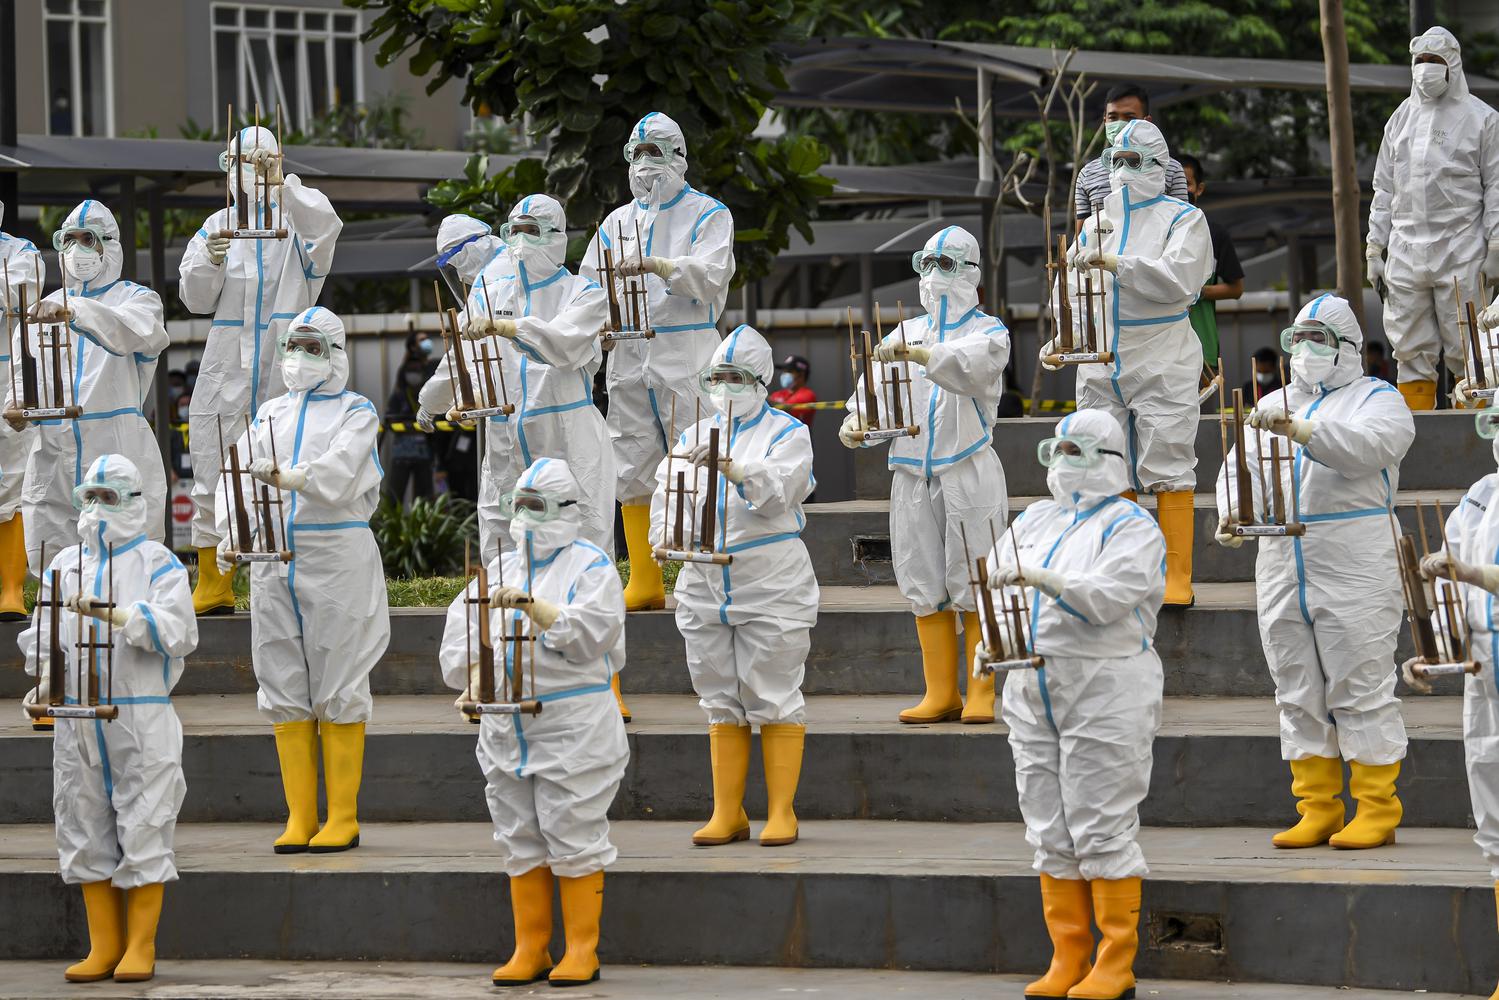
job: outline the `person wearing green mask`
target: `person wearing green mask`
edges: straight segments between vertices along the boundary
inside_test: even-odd
[[[1153,122],[1149,112],[1149,97],[1138,85],[1124,84],[1112,88],[1106,95],[1104,123],[1107,145],[1111,145],[1121,129],[1130,121],[1140,119]],[[1084,165],[1076,179],[1075,202],[1075,215],[1079,225],[1093,213],[1095,205],[1102,203],[1110,193],[1109,171],[1104,164],[1102,150],[1100,156]],[[1188,201],[1189,192],[1183,168],[1174,158],[1167,163],[1165,194],[1183,201]]]
[[[1216,310],[1216,301],[1241,298],[1244,291],[1244,273],[1228,231],[1206,216],[1214,259],[1214,271],[1189,311],[1189,320],[1202,345],[1204,361],[1210,366],[1216,366],[1220,358],[1220,349]],[[1188,154],[1180,154],[1180,161],[1187,175],[1189,202],[1195,206],[1205,190],[1205,176],[1201,161]]]

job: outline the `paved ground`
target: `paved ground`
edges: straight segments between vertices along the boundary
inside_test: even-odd
[[[404,963],[328,963],[235,961],[162,962],[155,981],[133,986],[111,982],[70,986],[61,979],[62,962],[0,962],[0,996],[7,998],[226,998],[320,998],[326,1000],[420,1000],[424,998],[565,997],[569,1000],[612,998],[619,1000],[738,1000],[787,996],[881,1000],[940,997],[944,1000],[986,1000],[1019,996],[1027,977],[963,973],[691,967],[606,967],[600,983],[559,994],[544,984],[498,991],[488,983],[492,966]],[[1415,993],[1377,990],[1346,990],[1299,986],[1143,981],[1137,996],[1165,1000],[1390,1000]],[[1456,1000],[1456,994],[1421,993],[1424,1000]]]

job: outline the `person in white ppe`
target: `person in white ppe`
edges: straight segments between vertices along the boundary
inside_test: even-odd
[[[715,550],[733,556],[729,566],[684,562],[675,585],[676,621],[685,642],[687,666],[709,724],[714,806],[710,821],[692,835],[695,845],[718,845],[749,839],[750,827],[743,803],[751,746],[751,726],[759,726],[768,801],[767,820],[759,841],[762,846],[783,846],[797,841],[798,826],[793,807],[803,755],[805,716],[801,686],[820,594],[810,559],[800,535],[805,523],[802,505],[815,486],[810,433],[802,420],[768,405],[768,385],[775,372],[771,347],[755,329],[741,324],[719,346],[700,379],[715,413],[686,428],[673,444],[674,456],[660,465],[651,513],[656,542],[665,545],[670,527],[667,497],[668,473],[685,472],[697,497],[706,495],[711,430],[719,429],[720,475],[717,481]]]
[[[1146,862],[1138,842],[1138,807],[1149,789],[1153,742],[1162,716],[1163,668],[1153,642],[1164,591],[1165,543],[1156,522],[1122,493],[1130,480],[1125,435],[1114,417],[1100,410],[1082,410],[1064,418],[1038,449],[1051,497],[1028,506],[989,554],[989,586],[1004,603],[1019,595],[1031,606],[1028,646],[1045,666],[1009,672],[1001,704],[1014,759],[1019,803],[1040,876],[1043,912],[1054,951],[1048,973],[1025,988],[1026,997],[1115,999],[1134,996],[1133,967]],[[1103,937],[1094,959],[1093,924]]]
[[[1281,339],[1291,358],[1291,385],[1262,397],[1248,418],[1245,457],[1250,470],[1258,469],[1273,436],[1281,440],[1283,494],[1294,507],[1286,515],[1306,525],[1304,536],[1260,537],[1255,574],[1258,621],[1264,652],[1276,688],[1282,758],[1289,762],[1300,821],[1272,838],[1278,848],[1306,848],[1328,843],[1340,848],[1371,848],[1392,842],[1403,811],[1394,789],[1408,742],[1397,698],[1394,652],[1403,611],[1393,538],[1387,523],[1398,486],[1399,465],[1414,438],[1414,420],[1393,386],[1362,373],[1363,334],[1347,300],[1325,293],[1305,304]],[[1231,453],[1217,482],[1218,543],[1237,548],[1245,540],[1231,533],[1228,520],[1238,515],[1237,482],[1230,491]],[[1355,819],[1345,826],[1342,761],[1350,762],[1350,790],[1358,804]],[[1267,489],[1263,476],[1251,474],[1256,520],[1265,518]]]
[[[1494,594],[1499,593],[1499,485],[1499,474],[1489,473],[1472,486],[1449,515],[1445,527],[1445,549],[1423,559],[1422,572],[1430,579],[1443,578],[1460,582],[1470,637],[1469,655],[1480,663],[1481,671],[1464,678],[1463,732],[1467,774],[1473,815],[1477,830],[1474,839],[1491,869],[1499,902],[1499,628],[1494,617]],[[1493,440],[1494,460],[1499,464],[1499,411],[1485,410],[1475,416],[1480,436]],[[1402,667],[1408,682],[1419,691],[1426,685],[1410,676],[1411,660]],[[1499,988],[1490,999],[1499,998]]]
[[[373,711],[368,675],[387,647],[390,631],[386,585],[381,556],[368,522],[378,503],[383,470],[378,460],[378,415],[371,401],[348,389],[349,366],[342,320],[325,308],[314,306],[296,315],[280,336],[278,367],[288,393],[266,401],[236,446],[250,462],[241,487],[247,497],[263,483],[282,490],[291,562],[253,562],[250,574],[252,662],[258,684],[257,706],[273,725],[289,819],[273,846],[276,853],[339,852],[359,845],[357,802],[362,773],[365,726]],[[219,570],[232,572],[229,512],[222,491],[217,513]],[[319,828],[317,778],[320,740],[328,809],[326,821]]]
[[[608,426],[616,465],[616,488],[631,571],[624,598],[629,611],[664,607],[665,595],[660,567],[652,560],[649,532],[649,505],[658,466],[665,454],[673,405],[680,426],[693,420],[698,401],[707,409],[696,378],[709,363],[720,338],[718,329],[735,269],[733,218],[724,204],[686,183],[687,145],[679,125],[663,114],[650,111],[633,128],[624,147],[632,199],[609,214],[591,240],[579,267],[581,275],[600,282],[601,249],[610,249],[621,276],[639,276],[646,284],[649,321],[656,334],[654,339],[621,341],[613,346],[607,372]]]
[[[54,553],[78,541],[71,492],[84,481],[85,471],[99,455],[111,453],[127,457],[141,473],[147,510],[145,531],[152,540],[161,541],[165,533],[166,478],[160,449],[141,408],[149,393],[159,354],[168,346],[160,297],[151,289],[120,278],[124,256],[114,215],[98,201],[85,200],[72,211],[52,238],[66,276],[73,346],[71,386],[64,386],[64,398],[81,406],[81,416],[41,421],[35,425],[36,442],[28,461],[21,495],[29,563],[38,573],[41,546]],[[64,316],[62,288],[46,296],[33,311],[29,349],[34,356],[40,354],[40,323],[56,323]],[[15,385],[6,384],[7,409],[17,406]],[[11,336],[11,357],[19,357],[19,325]],[[8,423],[17,431],[26,426],[19,418]]]
[[[27,574],[27,562],[21,513],[22,489],[27,460],[36,437],[29,425],[19,431],[0,422],[0,621],[23,621],[26,617],[23,590]],[[18,323],[23,288],[28,309],[41,298],[45,274],[45,266],[41,255],[30,241],[12,236],[0,229],[0,306],[6,331],[12,330]],[[9,347],[0,356],[0,378],[5,386],[11,383]],[[4,203],[0,201],[0,225],[4,220]]]
[[[181,302],[192,314],[213,314],[188,415],[193,504],[192,543],[198,552],[198,579],[193,598],[199,614],[231,613],[234,608],[232,577],[219,574],[214,551],[220,538],[215,515],[220,421],[226,441],[241,434],[247,416],[254,417],[260,405],[281,392],[280,380],[273,375],[277,343],[289,320],[316,302],[332,266],[336,242],[343,225],[326,196],[303,183],[296,174],[284,174],[277,139],[268,129],[254,126],[244,128],[219,158],[235,205],[212,214],[189,242],[179,266]],[[232,228],[241,201],[247,199],[252,226],[269,225],[277,220],[289,231],[286,239],[230,239],[222,233]],[[254,202],[256,177],[271,188],[272,219],[263,219],[264,204]]]
[[[1009,332],[1003,323],[979,307],[980,247],[972,235],[958,227],[946,227],[930,237],[913,259],[925,315],[907,320],[886,336],[873,355],[875,385],[895,376],[910,379],[912,410],[907,419],[920,427],[918,435],[891,439],[886,463],[892,472],[890,526],[895,577],[902,595],[912,605],[923,660],[924,696],[918,704],[898,715],[903,723],[936,723],[954,720],[978,724],[995,722],[993,677],[968,680],[966,704],[958,689],[960,662],[968,662],[981,637],[962,534],[975,546],[990,538],[991,526],[1006,524],[1008,509],[1004,471],[992,445],[994,422],[1010,348]],[[838,438],[848,448],[871,446],[858,436],[871,423],[861,393],[850,398]],[[891,424],[882,392],[877,414],[882,427]],[[957,632],[961,612],[966,652],[959,653]]]
[[[1470,93],[1463,69],[1459,42],[1447,29],[1437,26],[1411,40],[1412,90],[1387,122],[1376,163],[1365,253],[1368,277],[1384,299],[1384,322],[1398,366],[1398,388],[1412,410],[1435,408],[1438,358],[1445,352],[1447,369],[1461,377],[1467,350],[1458,333],[1456,288],[1466,297],[1481,296],[1480,275],[1499,281],[1499,111]]]
[[[1202,365],[1201,348],[1187,313],[1215,268],[1207,220],[1195,206],[1163,194],[1169,151],[1165,138],[1152,122],[1134,119],[1118,132],[1106,154],[1112,190],[1095,217],[1087,220],[1068,254],[1069,267],[1093,271],[1103,285],[1103,307],[1094,315],[1114,357],[1113,363],[1077,365],[1076,392],[1078,409],[1101,409],[1114,416],[1126,433],[1131,472],[1126,494],[1133,500],[1140,491],[1156,494],[1157,514],[1169,551],[1166,605],[1185,606],[1193,603],[1192,574],[1196,440],[1200,411],[1196,393]],[[1075,322],[1084,323],[1083,310],[1074,305]],[[1040,350],[1044,356],[1058,349],[1053,341]]]
[[[62,607],[57,638],[67,663],[67,701],[78,702],[78,640],[103,642],[113,626],[112,678],[97,654],[101,701],[119,706],[114,720],[62,719],[57,723],[53,746],[54,810],[59,862],[64,883],[81,886],[87,916],[89,954],[64,972],[68,981],[145,981],[154,976],[156,932],[166,883],[177,879],[173,832],[186,789],[182,766],[182,730],[169,697],[199,639],[187,571],[170,550],[146,536],[150,515],[145,478],[127,457],[107,453],[94,460],[73,495],[81,544],[48,551],[50,559],[41,576],[37,615],[18,639],[27,672],[40,671],[38,687],[26,700],[46,702],[50,695],[44,665],[50,661],[52,620],[42,610],[52,597],[54,571]]]
[[[516,945],[511,959],[492,974],[495,985],[516,987],[548,978],[553,986],[575,986],[597,980],[604,871],[618,856],[610,840],[607,814],[628,763],[629,747],[609,684],[625,654],[623,590],[612,555],[582,537],[582,488],[564,460],[540,458],[525,471],[503,502],[512,515],[507,528],[515,545],[490,564],[491,635],[512,633],[519,622],[525,635],[533,636],[534,686],[524,690],[545,706],[538,716],[482,714],[476,755],[486,780],[486,796],[510,885]],[[475,582],[448,609],[439,662],[448,685],[472,694],[478,687],[477,664],[468,660],[479,639],[469,632],[471,616],[463,601],[474,596]],[[554,882],[560,891],[567,952],[554,967],[550,954]],[[514,647],[496,645],[497,668],[515,669]]]

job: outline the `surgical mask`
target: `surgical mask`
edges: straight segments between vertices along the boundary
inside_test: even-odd
[[[1258,384],[1262,386],[1268,386],[1274,383],[1276,376],[1274,372],[1256,372],[1255,379]]]
[[[712,404],[719,413],[726,417],[736,414],[744,417],[754,410],[763,392],[762,388],[757,384],[745,386],[720,383],[709,389],[709,397]]]
[[[659,203],[667,192],[663,189],[676,177],[670,167],[664,164],[652,163],[646,159],[629,165],[629,182],[632,193],[638,200],[653,204]]]
[[[1111,146],[1125,126],[1130,123],[1126,120],[1106,122],[1104,127],[1107,144]]]
[[[1047,487],[1053,498],[1059,505],[1070,509],[1116,492],[1118,472],[1107,463],[1100,463],[1091,467],[1080,467],[1063,462],[1051,467],[1047,473]]]
[[[1339,356],[1337,352],[1329,354],[1319,350],[1309,342],[1303,342],[1296,345],[1291,362],[1291,370],[1294,377],[1307,387],[1315,387],[1326,381],[1335,371]]]
[[[432,340],[429,338],[422,338],[416,345],[419,351],[425,356],[429,356],[433,353],[434,347]]]
[[[331,361],[326,358],[317,358],[301,352],[295,352],[282,357],[282,379],[290,391],[306,391],[312,389],[329,378],[332,373]]]
[[[924,310],[935,317],[941,317],[942,299],[947,298],[947,312],[945,323],[954,323],[978,303],[977,288],[958,272],[948,273],[935,268],[919,279],[919,296]]]
[[[525,509],[516,509],[507,529],[516,547],[526,554],[528,544],[532,557],[541,557],[574,541],[578,536],[579,524],[575,517],[560,517],[547,521],[541,520]]]
[[[1411,68],[1416,91],[1425,99],[1433,100],[1445,93],[1448,87],[1448,67],[1435,63],[1418,63]]]
[[[794,376],[788,372],[784,372],[779,375],[778,382],[779,386],[784,389],[789,389],[793,388],[794,382]]]
[[[78,515],[78,534],[87,544],[97,541],[102,527],[104,545],[119,545],[138,537],[144,532],[145,514],[145,504],[137,498],[114,512],[101,503],[87,503]]]
[[[62,253],[64,265],[69,276],[87,282],[98,276],[104,268],[105,262],[102,253],[75,245]]]

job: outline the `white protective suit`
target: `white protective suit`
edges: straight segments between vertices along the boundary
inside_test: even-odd
[[[273,374],[278,338],[289,320],[316,302],[332,266],[337,238],[343,225],[328,199],[317,190],[305,186],[296,174],[287,174],[279,191],[273,189],[272,220],[261,220],[261,205],[250,205],[251,225],[273,224],[276,205],[289,236],[283,240],[233,240],[223,263],[215,263],[208,252],[207,238],[233,225],[234,211],[226,208],[211,215],[188,244],[179,267],[179,296],[187,309],[196,314],[214,314],[189,410],[189,448],[194,475],[192,541],[194,548],[213,548],[219,539],[215,522],[215,489],[219,457],[218,421],[222,419],[225,440],[242,433],[246,416],[256,416],[259,406],[282,391],[281,380]],[[276,139],[268,129],[248,127],[241,131],[241,144],[246,155],[257,146],[276,150]],[[245,186],[251,187],[251,167],[244,166]],[[241,194],[234,183],[231,188],[237,202]]]
[[[73,368],[65,396],[83,408],[80,418],[39,421],[36,425],[36,443],[29,457],[22,494],[28,560],[34,571],[39,570],[40,546],[53,553],[78,541],[71,494],[94,459],[103,454],[118,454],[130,460],[142,476],[147,513],[143,528],[151,540],[161,540],[165,533],[166,480],[161,454],[142,407],[150,392],[158,357],[168,344],[161,299],[153,290],[120,278],[123,259],[118,226],[111,212],[96,200],[85,200],[69,214],[61,229],[98,228],[105,236],[102,269],[84,281],[68,263],[68,306],[73,312]],[[30,350],[38,354],[40,329],[31,325]],[[19,357],[19,325],[11,336],[11,356]],[[62,303],[61,288],[48,295],[44,301]],[[16,388],[6,384],[7,400],[13,400]],[[76,246],[71,254],[87,255],[93,252]]]
[[[31,242],[0,231],[0,260],[5,276],[0,282],[0,297],[8,291],[8,299],[0,303],[0,307],[10,314],[19,308],[21,287],[25,287],[28,310],[40,298],[45,278],[45,265],[41,255]],[[27,458],[35,440],[35,432],[30,426],[19,432],[0,420],[0,522],[8,521],[21,509],[21,494]],[[0,378],[7,387],[10,383],[10,356],[8,346],[0,357]],[[7,328],[18,322],[14,315],[5,315],[4,319]],[[0,201],[0,224],[4,217],[4,204]]]
[[[1037,871],[1058,879],[1120,879],[1143,876],[1148,871],[1136,838],[1139,829],[1138,806],[1148,792],[1154,739],[1161,720],[1164,669],[1152,643],[1164,594],[1165,542],[1154,520],[1136,504],[1117,495],[1128,486],[1128,470],[1123,457],[1100,456],[1100,465],[1085,472],[1052,468],[1047,479],[1054,498],[1027,506],[989,554],[992,578],[1016,563],[1017,544],[1020,567],[1056,572],[1066,584],[1055,597],[1032,585],[1023,594],[1033,610],[1029,644],[1045,661],[1044,668],[1012,671],[1006,680],[1001,709],[1010,734],[1019,801]],[[1109,414],[1085,409],[1062,419],[1056,431],[1123,455],[1126,436]],[[1006,603],[1016,587],[996,590]]]
[[[490,353],[501,356],[508,394],[516,412],[486,418],[479,507],[481,550],[487,562],[500,549],[511,548],[507,520],[499,513],[499,499],[538,457],[563,458],[582,486],[582,536],[602,550],[613,552],[614,496],[614,460],[603,417],[593,403],[593,378],[603,356],[597,334],[608,315],[604,292],[594,281],[569,273],[564,266],[567,225],[561,205],[549,196],[538,194],[521,199],[510,212],[511,223],[525,215],[556,230],[546,245],[499,246],[477,273],[464,279],[473,286],[460,324],[491,318],[515,323],[515,337],[488,337]],[[420,394],[421,407],[434,414],[445,414],[454,404],[450,356],[446,352]],[[472,374],[477,377],[475,342],[465,340],[461,349]]]
[[[610,841],[607,815],[630,757],[624,726],[610,687],[610,677],[623,666],[625,647],[623,591],[612,556],[580,536],[579,506],[567,506],[555,520],[539,524],[524,514],[510,522],[517,548],[504,553],[502,568],[491,564],[490,586],[510,585],[557,606],[561,612],[533,644],[535,695],[545,706],[538,716],[484,715],[476,753],[487,783],[486,794],[497,839],[506,851],[505,872],[513,878],[545,865],[561,878],[576,878],[604,869],[618,856]],[[469,684],[468,650],[477,648],[478,636],[469,636],[464,598],[474,596],[475,582],[449,606],[440,657],[444,678],[453,689],[464,690]],[[563,501],[580,501],[580,487],[562,460],[541,458],[522,474],[518,485]],[[492,635],[521,622],[527,634],[536,634],[536,625],[520,610],[505,610],[495,604],[491,619]],[[512,668],[514,655],[496,643],[497,689],[505,686],[498,667]]]
[[[1447,85],[1438,95],[1423,96],[1417,83],[1386,124],[1375,170],[1366,251],[1370,257],[1387,250],[1383,273],[1387,289],[1383,317],[1402,381],[1435,381],[1439,354],[1445,350],[1447,367],[1461,376],[1467,347],[1460,342],[1453,282],[1458,282],[1465,298],[1480,299],[1478,280],[1486,259],[1492,261],[1489,281],[1499,279],[1499,216],[1499,111],[1470,93],[1462,67],[1460,44],[1446,28],[1434,27],[1410,42],[1412,57],[1432,52],[1447,63]]]
[[[735,486],[726,474],[718,477],[715,548],[734,557],[728,566],[684,562],[676,583],[676,622],[684,638],[689,671],[710,725],[803,724],[804,704],[801,688],[812,626],[816,623],[820,593],[807,550],[799,535],[806,525],[801,505],[814,488],[812,446],[806,425],[792,415],[768,406],[766,384],[775,374],[771,346],[752,328],[741,324],[715,350],[712,365],[734,365],[754,371],[761,383],[743,392],[723,395],[725,406],[732,406],[732,426],[722,411],[686,428],[674,444],[674,455],[683,456],[699,445],[708,445],[711,428],[720,429],[720,448],[731,442],[730,457],[743,481]],[[652,536],[659,542],[668,526],[665,491],[668,472],[687,472],[686,485],[705,496],[708,470],[678,457],[660,464],[651,514]]]
[[[52,595],[52,570],[57,572],[60,597],[65,602],[79,594],[109,600],[109,545],[114,545],[113,597],[127,621],[114,629],[112,685],[102,652],[96,651],[93,670],[100,674],[100,701],[119,705],[119,717],[112,720],[57,719],[53,743],[56,834],[62,878],[69,885],[109,880],[122,890],[176,879],[173,832],[186,789],[182,768],[182,731],[169,697],[199,639],[186,569],[166,547],[145,537],[150,506],[139,496],[118,512],[85,509],[78,522],[83,537],[81,566],[78,546],[56,550],[41,578],[38,608]],[[80,622],[93,627],[97,641],[104,641],[108,625],[65,609],[60,618],[60,638],[68,663],[67,701],[78,701],[76,651]],[[49,660],[50,618],[39,612],[18,639],[27,671],[33,673]],[[86,470],[88,482],[128,483],[133,492],[145,488],[143,478],[127,458],[103,454]],[[48,700],[43,666],[41,701]]]
[[[1397,673],[1393,655],[1404,611],[1388,519],[1398,487],[1399,465],[1415,435],[1412,415],[1393,385],[1362,374],[1362,332],[1345,299],[1323,294],[1302,307],[1296,322],[1319,321],[1334,329],[1340,340],[1340,352],[1317,372],[1304,369],[1302,355],[1293,358],[1291,386],[1261,397],[1257,410],[1281,411],[1288,405],[1293,418],[1310,422],[1311,436],[1304,446],[1281,436],[1281,453],[1295,456],[1281,467],[1283,491],[1307,529],[1303,537],[1260,537],[1255,576],[1259,627],[1266,658],[1275,683],[1283,759],[1340,758],[1373,766],[1389,765],[1405,757],[1407,738],[1395,693]],[[1245,430],[1248,468],[1257,469],[1261,446],[1268,454],[1270,433]],[[1227,475],[1220,471],[1217,486],[1219,519],[1238,513]],[[1256,517],[1264,517],[1266,489],[1261,476],[1253,478]]]
[[[960,532],[966,530],[972,546],[990,537],[990,525],[1007,523],[1008,509],[1004,470],[992,446],[993,426],[1010,349],[1010,335],[1003,322],[979,309],[980,266],[959,267],[956,279],[935,271],[920,278],[921,300],[928,314],[905,321],[883,339],[886,345],[901,343],[931,351],[924,365],[911,362],[874,363],[881,427],[891,423],[879,385],[892,369],[903,369],[911,384],[913,411],[905,418],[920,427],[919,435],[891,439],[887,462],[892,471],[890,527],[894,568],[900,591],[918,617],[949,609],[976,610]],[[930,237],[923,252],[959,254],[971,265],[981,264],[979,245],[972,235],[957,227],[947,227]],[[862,393],[847,400],[850,417],[857,417],[865,408]]]
[[[733,254],[734,226],[730,212],[721,202],[692,188],[685,180],[687,166],[685,138],[676,123],[662,113],[650,112],[632,129],[632,139],[669,142],[677,154],[668,165],[633,164],[629,180],[634,199],[610,213],[593,237],[580,264],[580,274],[598,283],[602,247],[611,249],[616,263],[642,255],[668,261],[674,271],[668,280],[653,274],[641,275],[647,286],[649,320],[657,335],[654,340],[621,341],[611,348],[607,376],[609,402],[607,422],[614,452],[619,503],[626,505],[647,504],[654,490],[656,469],[665,454],[674,399],[678,428],[691,424],[699,399],[706,411],[708,404],[699,391],[695,376],[708,366],[720,338],[717,328],[736,266]],[[637,226],[642,247],[636,244]]]
[[[372,402],[346,388],[349,368],[343,323],[331,312],[315,305],[292,318],[289,330],[307,326],[321,332],[333,345],[330,372],[310,389],[293,389],[262,404],[247,433],[239,438],[240,457],[270,458],[272,435],[280,468],[306,474],[303,486],[284,492],[286,527],[294,557],[291,562],[256,562],[250,567],[253,665],[259,686],[257,705],[273,724],[315,719],[342,725],[369,721],[373,707],[367,677],[387,647],[390,631],[386,586],[381,557],[368,521],[377,506],[383,470],[378,459],[378,416]],[[226,535],[228,519],[221,478],[216,531]],[[246,497],[261,484],[243,475]]]
[[[1068,256],[1071,260],[1099,252],[1099,223],[1102,227],[1102,253],[1113,260],[1114,272],[1094,270],[1104,287],[1103,311],[1095,310],[1095,320],[1115,356],[1112,364],[1077,365],[1076,395],[1079,409],[1101,409],[1113,415],[1125,431],[1132,464],[1130,487],[1138,492],[1169,493],[1195,489],[1195,442],[1199,419],[1197,385],[1202,366],[1201,345],[1188,320],[1188,311],[1215,268],[1206,218],[1196,207],[1163,194],[1168,147],[1154,123],[1134,119],[1119,132],[1112,149],[1140,151],[1146,159],[1143,171],[1115,170],[1110,178],[1115,189],[1104,202],[1100,218],[1089,217]],[[1073,314],[1080,332],[1085,318],[1081,303],[1074,302]]]

